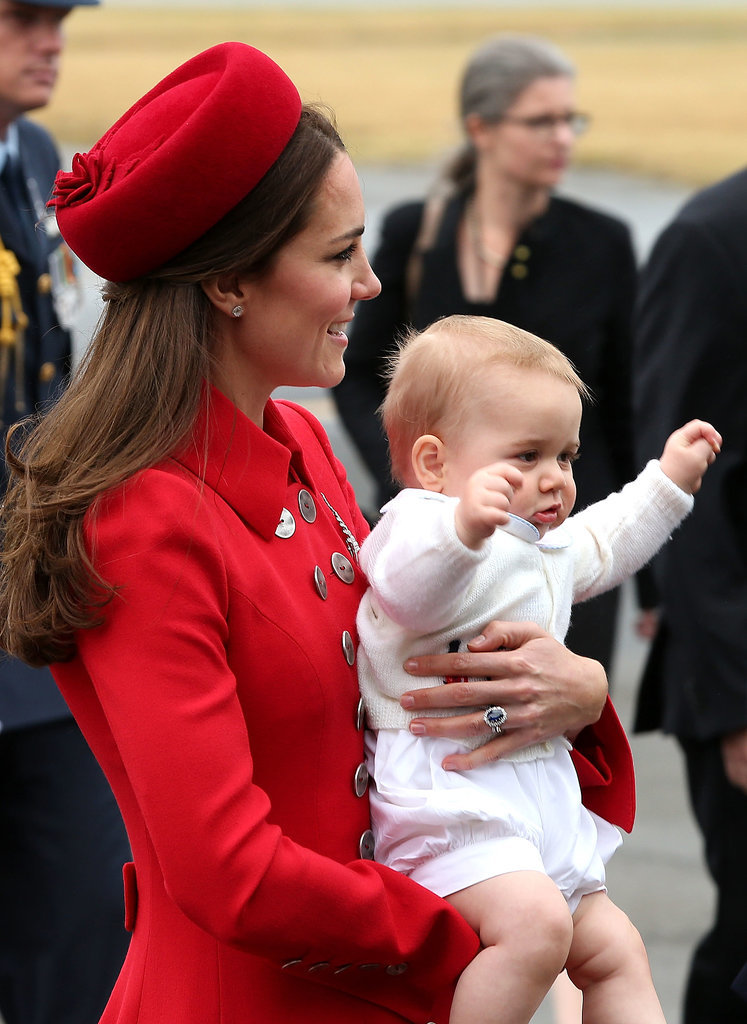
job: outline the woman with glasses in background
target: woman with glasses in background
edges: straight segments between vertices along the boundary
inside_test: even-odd
[[[358,307],[346,358],[347,374],[334,393],[339,412],[379,488],[377,511],[393,493],[386,444],[376,412],[383,398],[385,361],[407,323],[420,330],[439,317],[455,313],[483,315],[507,321],[552,342],[570,358],[596,399],[584,414],[580,460],[576,468],[579,508],[595,502],[634,476],[630,425],[631,325],[636,269],[630,233],[625,224],[607,214],[554,194],[572,158],[575,141],[589,122],[575,107],[573,66],[555,46],[532,36],[499,36],[485,41],[470,58],[462,78],[459,103],[465,143],[445,167],[426,200],[398,206],[386,216],[373,267],[383,286],[379,297]],[[572,650],[610,665],[618,597],[615,591],[576,608],[567,643]]]

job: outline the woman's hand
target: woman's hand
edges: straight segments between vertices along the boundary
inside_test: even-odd
[[[473,751],[451,755],[442,764],[447,771],[467,769],[495,760],[519,748],[560,735],[574,736],[583,728],[599,719],[607,697],[607,680],[603,667],[597,662],[574,654],[535,624],[493,621],[468,645],[469,652],[423,656],[407,660],[404,667],[411,675],[456,677],[459,681],[404,693],[399,703],[410,712],[454,708],[455,716],[415,718],[409,726],[414,734],[458,738],[489,737],[490,731],[480,711],[459,715],[456,709],[501,705],[508,715],[500,736]]]

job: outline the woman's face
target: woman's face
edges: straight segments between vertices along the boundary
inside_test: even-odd
[[[576,137],[568,116],[575,114],[574,85],[570,78],[562,76],[537,78],[518,97],[508,110],[501,121],[496,123],[480,122],[472,132],[479,160],[489,172],[517,184],[530,187],[551,188],[559,183],[570,161]]]
[[[279,251],[269,270],[258,277],[240,279],[238,288],[244,315],[234,320],[226,318],[219,354],[218,387],[228,378],[229,396],[256,422],[261,422],[261,412],[269,395],[280,386],[329,388],[340,382],[344,374],[343,357],[348,341],[344,328],[353,319],[355,302],[377,296],[381,287],[369,264],[361,242],[364,226],[364,207],[357,175],[348,154],[337,154],[320,188],[307,226]]]

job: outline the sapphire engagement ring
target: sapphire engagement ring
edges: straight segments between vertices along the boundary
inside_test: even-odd
[[[502,727],[505,723],[507,719],[507,713],[503,707],[497,706],[490,706],[485,711],[483,717],[485,722],[493,731],[498,736],[502,731]]]

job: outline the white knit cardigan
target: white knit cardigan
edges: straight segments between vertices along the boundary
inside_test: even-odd
[[[370,584],[358,612],[358,675],[371,729],[406,729],[414,714],[400,708],[399,697],[406,691],[439,684],[443,679],[407,675],[401,665],[410,656],[461,649],[493,619],[535,622],[562,642],[569,626],[572,605],[615,587],[649,561],[693,507],[693,500],[666,476],[654,460],[625,488],[575,515],[540,540],[534,525],[516,517],[474,551],[461,544],[455,529],[454,512],[458,499],[423,490],[405,489],[386,505],[383,516],[361,548],[360,560]]]

